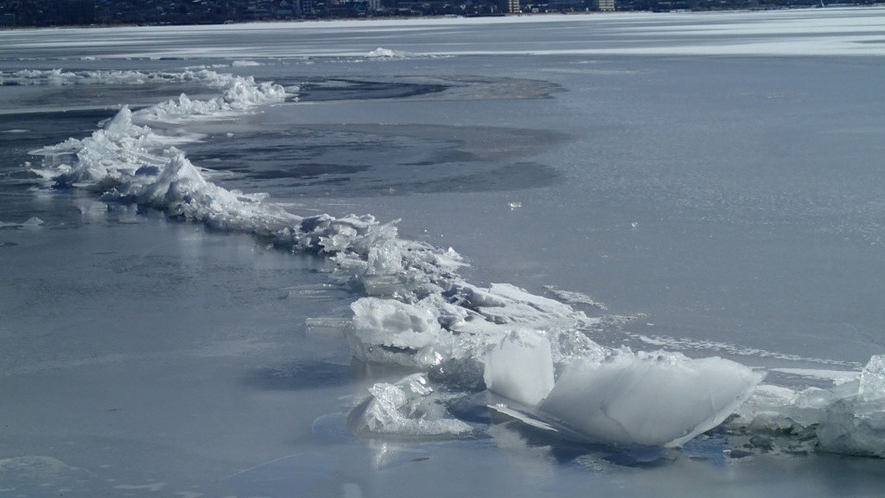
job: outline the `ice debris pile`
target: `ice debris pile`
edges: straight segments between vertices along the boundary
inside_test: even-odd
[[[802,452],[813,450],[834,453],[885,458],[885,356],[874,355],[854,380],[837,384],[831,388],[810,387],[798,390],[772,385],[761,385],[747,403],[736,411],[736,417],[728,422],[729,428],[742,430],[752,434],[773,437],[761,438],[769,447],[772,438],[784,439],[783,445],[787,451]]]
[[[205,69],[197,70],[188,70],[177,72],[147,72],[131,70],[95,70],[73,71],[58,69],[46,70],[30,69],[13,71],[0,71],[0,85],[11,86],[60,86],[83,85],[143,85],[149,83],[178,83],[193,82],[220,89],[228,87],[237,82],[248,83],[254,85],[252,78],[245,78]]]
[[[356,359],[405,367],[418,372],[394,383],[377,383],[348,419],[355,433],[458,438],[473,433],[475,427],[453,416],[447,408],[453,394],[487,390],[497,396],[491,409],[571,439],[627,446],[677,446],[718,425],[740,408],[744,421],[763,425],[767,412],[780,410],[784,418],[801,413],[799,396],[791,402],[771,386],[757,388],[764,374],[722,358],[691,359],[681,354],[664,352],[642,353],[602,347],[587,335],[602,319],[588,316],[566,303],[533,294],[509,284],[473,285],[460,276],[463,259],[455,252],[398,237],[395,223],[380,223],[370,216],[297,216],[260,195],[227,190],[206,179],[205,170],[191,163],[178,147],[198,138],[178,133],[169,136],[155,129],[167,124],[241,115],[287,98],[287,91],[278,85],[209,72],[182,74],[181,78],[202,78],[223,94],[211,100],[191,100],[186,95],[136,112],[125,107],[89,137],[69,140],[33,152],[45,157],[41,167],[33,170],[54,187],[94,190],[105,201],[137,204],[218,228],[252,233],[286,249],[322,253],[336,263],[336,276],[364,295],[352,304],[353,319],[344,332]],[[838,396],[825,408],[814,409],[822,449],[884,456],[882,409],[885,398],[882,364],[870,362],[852,396]],[[108,75],[79,75],[101,79]]]
[[[634,353],[628,350],[610,351],[595,345],[585,348],[563,350],[552,346],[546,333],[528,329],[516,329],[504,335],[500,342],[477,349],[486,351],[485,357],[472,357],[468,359],[483,363],[482,372],[484,384],[499,400],[489,406],[493,410],[571,440],[625,446],[678,446],[721,423],[749,397],[763,376],[740,364],[719,358],[692,360],[678,353]],[[426,402],[425,393],[403,391],[398,385],[377,384],[372,388],[370,405],[386,407],[385,414],[396,407],[374,391],[381,388],[397,390],[412,398],[411,405]],[[377,427],[379,432],[391,431],[387,424],[399,422],[375,417],[374,413],[362,411],[352,426],[358,432]],[[474,370],[460,368],[458,375]]]
[[[437,54],[421,54],[381,47],[375,49],[362,56],[370,60],[394,60],[417,59],[427,59],[444,57]]]
[[[371,51],[366,55],[370,58],[405,58],[411,56],[412,54],[405,52],[379,47]]]
[[[200,77],[195,73],[191,72],[175,73],[148,73],[137,71],[104,70],[92,71],[67,71],[59,69],[51,70],[34,70],[0,71],[0,85],[34,86],[45,85],[56,86],[79,85],[114,84],[127,84],[138,85],[153,81],[164,82],[185,81],[193,77]]]
[[[454,396],[434,391],[425,375],[420,373],[410,375],[393,384],[379,383],[369,388],[371,396],[366,399],[349,414],[348,424],[357,434],[366,432],[404,436],[442,436],[446,438],[463,435],[470,435],[474,430],[471,425],[447,415],[443,404]]]

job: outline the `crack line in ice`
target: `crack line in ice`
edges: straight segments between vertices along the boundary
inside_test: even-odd
[[[723,342],[665,336],[657,335],[653,336],[624,332],[624,335],[656,347],[679,350],[707,350],[727,353],[733,356],[740,356],[770,358],[794,362],[805,362],[859,369],[863,367],[861,363],[819,358],[808,358],[797,355],[769,351],[756,348],[749,348]]]

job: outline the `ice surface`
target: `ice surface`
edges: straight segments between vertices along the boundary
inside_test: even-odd
[[[31,229],[38,228],[45,223],[44,221],[38,217],[32,217],[27,220],[21,223],[7,222],[0,221],[0,229],[7,228],[20,228]]]
[[[551,285],[546,285],[545,288],[558,299],[563,302],[572,305],[585,305],[593,307],[602,312],[607,312],[608,308],[605,304],[594,299],[590,296],[577,292],[563,290]]]
[[[126,107],[90,137],[70,140],[38,152],[48,158],[37,172],[55,184],[99,191],[104,200],[138,204],[221,229],[248,232],[273,239],[278,246],[330,254],[337,267],[337,274],[359,287],[367,296],[352,304],[354,318],[346,334],[355,356],[363,361],[394,364],[435,371],[442,380],[471,385],[484,381],[490,389],[521,404],[535,407],[589,438],[616,444],[677,445],[723,421],[757,383],[756,376],[715,358],[694,363],[670,356],[653,359],[621,353],[600,364],[605,351],[579,330],[595,321],[567,304],[533,294],[510,284],[491,284],[487,289],[470,284],[459,277],[460,258],[455,252],[399,238],[394,223],[380,224],[371,215],[336,218],[326,215],[302,218],[264,200],[263,196],[233,192],[215,185],[170,142],[181,139],[167,137],[138,122],[176,123],[245,113],[259,105],[283,100],[283,88],[245,78],[203,74],[224,90],[224,96],[199,102],[184,96],[133,113]],[[357,430],[416,433],[435,432],[459,433],[464,429],[454,422],[416,417],[411,395],[425,395],[417,378],[408,378],[396,385],[375,385]],[[659,395],[668,388],[672,391],[669,405]],[[657,407],[654,423],[647,418],[651,406]],[[566,369],[554,385],[554,371]]]
[[[70,51],[96,53],[95,59],[134,57],[152,59],[194,57],[239,59],[313,57],[366,57],[373,47],[366,47],[363,41],[383,39],[397,43],[396,32],[424,31],[423,35],[395,45],[397,50],[423,56],[490,55],[524,56],[529,55],[669,55],[816,56],[827,55],[850,56],[864,55],[881,56],[885,51],[881,39],[880,9],[870,7],[863,10],[826,9],[815,12],[769,12],[761,22],[759,12],[680,13],[678,22],[649,13],[612,13],[602,17],[569,16],[553,17],[511,16],[479,19],[457,18],[358,21],[342,20],[301,24],[294,30],[286,23],[188,27],[187,44],[173,43],[182,39],[164,29],[146,30],[130,27],[109,28],[105,35],[116,41],[114,51],[96,51],[96,42],[65,34],[34,40],[29,36],[8,34],[0,39],[9,57],[29,58],[48,53]],[[555,40],[521,35],[517,38],[472,43],[451,42],[463,35],[463,30],[525,31],[535,33],[534,22],[559,33]],[[250,44],[218,43],[226,36],[248,37],[252,33],[274,38],[274,43],[266,45],[257,53]],[[594,32],[592,41],[576,39],[571,32]],[[349,32],[352,36],[342,39],[339,32]]]
[[[46,159],[34,171],[55,187],[88,189],[99,194],[103,200],[156,208],[172,216],[222,229],[251,233],[270,240],[280,248],[326,254],[335,265],[335,278],[366,296],[352,303],[353,319],[344,331],[355,357],[363,361],[406,366],[423,372],[394,384],[380,383],[370,389],[370,397],[351,414],[351,428],[356,432],[417,435],[459,435],[470,431],[469,426],[447,415],[426,374],[442,385],[484,387],[512,402],[511,414],[523,409],[534,419],[595,442],[629,446],[677,446],[718,425],[749,399],[740,417],[750,425],[793,423],[818,426],[819,445],[824,450],[883,456],[878,436],[882,428],[883,379],[881,362],[871,361],[850,396],[843,390],[780,391],[766,387],[751,397],[763,374],[722,358],[690,359],[678,353],[645,353],[601,347],[587,333],[600,320],[574,308],[571,304],[606,308],[587,296],[549,287],[558,300],[541,297],[511,284],[494,283],[486,287],[470,284],[459,273],[464,264],[457,251],[399,237],[395,222],[380,223],[371,215],[335,217],[329,215],[299,216],[257,194],[246,194],[222,188],[207,179],[206,171],[189,160],[182,149],[196,136],[162,134],[165,126],[197,120],[237,117],[288,97],[285,89],[277,85],[210,71],[175,73],[76,73],[51,72],[3,74],[16,85],[30,79],[48,84],[75,84],[123,81],[136,84],[147,79],[201,81],[223,93],[214,99],[194,100],[185,95],[135,112],[126,107],[89,137],[70,140],[35,151]]]
[[[7,69],[35,67],[169,68],[182,65],[229,67],[234,59],[263,61],[256,74],[292,81],[352,77],[386,86],[426,81],[455,85],[438,97],[379,101],[351,92],[347,102],[255,107],[266,115],[189,125],[186,116],[166,116],[173,123],[132,119],[158,137],[143,147],[159,164],[136,160],[132,170],[92,191],[15,189],[26,204],[8,196],[0,220],[16,225],[35,215],[47,221],[38,231],[8,225],[0,234],[7,270],[0,282],[7,375],[3,382],[7,461],[0,462],[0,488],[30,495],[107,496],[150,493],[189,496],[342,496],[403,496],[415,494],[576,495],[673,497],[691,495],[879,496],[882,485],[881,459],[810,455],[814,450],[877,454],[842,433],[874,427],[859,400],[861,364],[882,347],[875,340],[880,314],[876,248],[852,237],[821,237],[818,212],[881,239],[881,197],[873,177],[882,114],[875,83],[879,57],[769,58],[570,56],[568,50],[702,51],[784,49],[793,39],[795,53],[882,53],[885,44],[856,42],[841,9],[809,9],[799,12],[637,14],[425,21],[271,24],[244,26],[0,31]],[[278,257],[261,249],[270,243],[177,223],[157,223],[120,192],[143,181],[162,210],[170,184],[197,174],[222,186],[240,181],[236,172],[261,173],[266,159],[299,172],[300,158],[321,146],[348,162],[376,142],[322,140],[296,133],[270,151],[268,137],[290,128],[353,131],[350,122],[395,124],[406,140],[438,122],[445,133],[469,134],[493,162],[528,140],[486,140],[481,125],[550,129],[571,134],[539,157],[562,181],[539,188],[510,179],[511,192],[408,194],[340,199],[350,189],[307,187],[281,232],[268,231],[281,248],[329,255],[314,271],[300,274],[290,268],[315,257]],[[800,367],[772,371],[738,412],[756,416],[744,431],[739,417],[638,470],[606,456],[621,449],[558,441],[565,424],[500,397],[487,415],[483,362],[514,330],[543,333],[549,340],[555,379],[595,349],[590,340],[651,350],[672,348],[694,357],[721,354],[749,365]],[[402,303],[437,316],[438,338],[416,350],[384,346],[384,332],[361,346],[387,365],[409,360],[434,389],[427,397],[397,386],[410,401],[446,393],[469,397],[469,412],[445,399],[429,404],[473,425],[478,439],[437,444],[395,440],[421,422],[388,423],[389,432],[362,431],[356,441],[345,421],[354,394],[369,397],[396,383],[387,367],[353,365],[338,329],[354,327],[348,307],[359,295]],[[197,83],[90,83],[57,88],[4,85],[0,114],[26,113],[0,125],[29,131],[4,134],[8,146],[33,148],[74,136],[79,142],[39,166],[50,171],[63,163],[75,169],[80,143],[105,111],[54,113],[80,104],[107,109],[130,98],[133,112],[155,94],[211,101]],[[478,56],[413,62],[366,58],[377,42],[415,54],[480,50],[510,55],[548,50],[554,57]],[[509,282],[587,313],[532,318],[528,299],[503,299],[488,282]],[[778,34],[788,17],[832,19],[843,34]],[[605,311],[571,289],[605,301],[615,313],[649,312],[648,318],[621,326],[584,326]],[[251,232],[249,209],[269,209],[275,199],[237,192],[247,202],[228,215]],[[374,147],[364,162],[384,183],[409,157],[390,165]],[[564,90],[542,101],[510,99],[532,93],[525,76]],[[305,281],[327,283],[339,298],[319,301],[301,298]],[[734,209],[770,210],[786,197],[801,202],[772,216],[741,216]],[[314,53],[350,53],[362,65],[298,56]],[[882,26],[883,8],[853,10],[856,27],[868,16]],[[188,56],[194,60],[123,59],[120,53]],[[168,185],[158,179],[175,154],[172,145],[182,154]],[[846,369],[839,389],[816,367]],[[48,455],[80,471],[53,472],[52,462],[28,455]],[[462,270],[449,245],[471,258],[479,268]],[[424,248],[417,259],[409,233],[443,249]],[[438,427],[429,438],[461,437],[455,428]],[[195,128],[215,136],[190,149]],[[521,324],[507,316],[510,306],[530,313]],[[510,89],[479,75],[516,78]],[[228,260],[213,257],[220,244],[236,252]],[[334,351],[335,367],[309,359]],[[256,181],[287,194],[284,181]],[[104,155],[108,172],[127,165]],[[138,224],[116,225],[117,214],[123,212]],[[699,207],[699,198],[722,202],[720,208]],[[471,296],[494,293],[495,306]],[[871,174],[854,174],[867,159]],[[643,344],[632,332],[654,337]],[[330,317],[304,324],[304,316]],[[218,175],[204,168],[224,164]],[[341,179],[359,183],[359,173]]]

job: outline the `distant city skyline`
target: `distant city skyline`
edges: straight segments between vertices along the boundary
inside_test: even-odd
[[[21,27],[142,24],[216,24],[242,22],[295,20],[299,19],[453,15],[472,16],[561,12],[565,13],[576,12],[630,10],[662,11],[679,10],[707,10],[749,8],[779,8],[797,6],[818,6],[822,0],[0,0],[0,27]],[[860,0],[851,4],[874,4],[874,0]]]

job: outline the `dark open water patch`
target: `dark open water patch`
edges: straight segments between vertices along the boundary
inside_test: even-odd
[[[11,113],[0,116],[0,222],[11,223],[24,223],[30,218],[40,218],[48,226],[56,226],[81,220],[81,213],[75,204],[79,194],[72,192],[58,192],[52,196],[37,196],[31,190],[41,179],[30,169],[41,165],[42,157],[31,155],[30,152],[45,146],[62,142],[72,137],[79,138],[90,135],[95,129],[98,122],[113,116],[118,111],[103,109],[22,113]]]
[[[212,179],[226,188],[265,192],[286,197],[407,195],[412,193],[509,191],[551,186],[563,181],[563,175],[554,167],[531,159],[569,137],[549,131],[498,127],[472,127],[437,125],[392,125],[347,124],[343,125],[300,125],[283,129],[214,135],[188,147],[188,156],[196,165],[227,173]]]
[[[396,76],[311,78],[296,82],[290,78],[282,78],[273,81],[286,87],[299,86],[298,99],[303,102],[360,101],[386,99],[458,100],[497,99],[525,99],[548,98],[554,93],[564,91],[559,85],[543,80],[481,76]]]
[[[271,169],[250,174],[250,177],[255,179],[262,180],[299,179],[311,179],[318,178],[332,174],[339,175],[350,175],[368,169],[368,166],[346,165],[323,164],[303,163],[291,168]]]
[[[444,92],[450,85],[411,82],[391,81],[345,78],[323,78],[305,81],[300,83],[299,100],[307,102],[321,102],[347,100],[367,100],[408,98]]]
[[[10,112],[23,115],[34,113],[45,117],[45,110],[60,111],[85,110],[89,112],[111,110],[111,116],[124,104],[133,109],[150,106],[172,99],[177,99],[181,94],[185,94],[193,100],[205,100],[220,96],[220,91],[207,88],[206,84],[199,82],[181,82],[155,81],[138,84],[105,83],[27,86],[34,92],[29,92],[16,99],[9,101],[1,111]]]
[[[35,156],[27,156],[28,151],[59,143],[71,138],[82,138],[90,135],[97,129],[97,125],[100,121],[113,117],[118,111],[114,109],[93,109],[44,112],[28,112],[5,114],[0,119],[0,170],[18,167],[23,160],[34,160]]]

